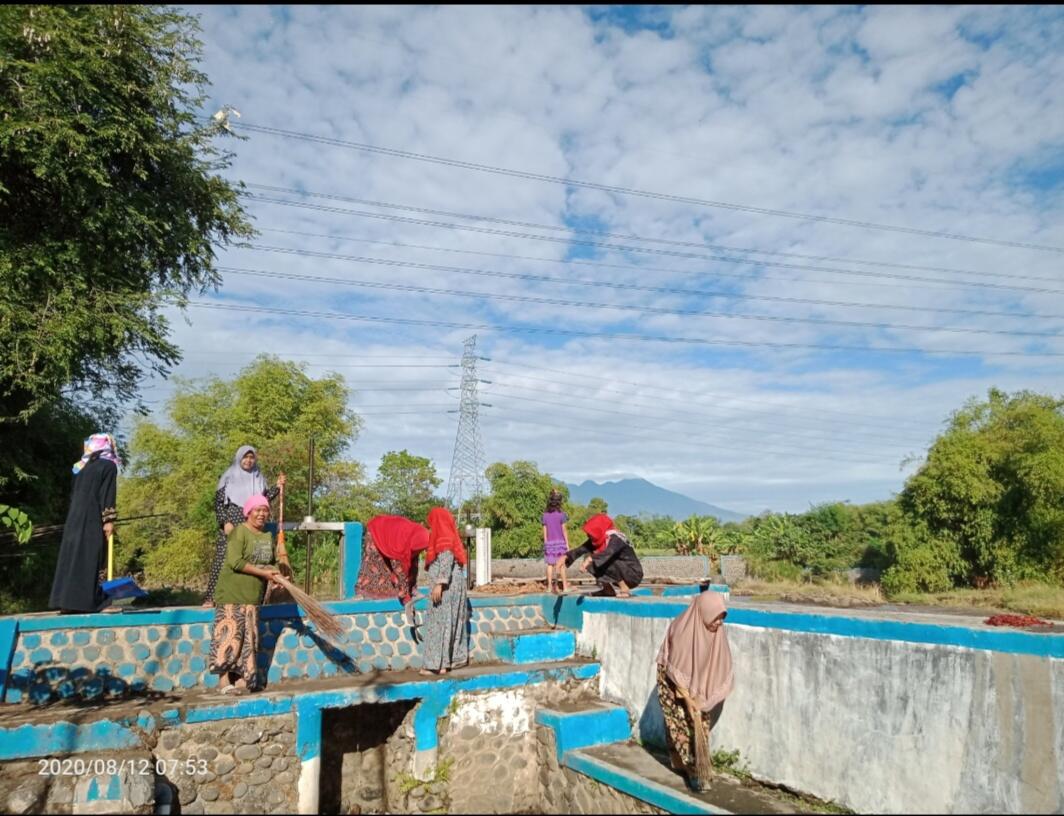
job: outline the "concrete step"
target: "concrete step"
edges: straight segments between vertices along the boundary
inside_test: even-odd
[[[696,793],[690,790],[683,776],[668,765],[666,759],[631,741],[596,746],[569,752],[562,760],[562,764],[595,780],[671,813],[698,814],[776,814],[814,812],[810,809],[803,809],[800,802],[775,790],[722,773],[716,774],[708,791]]]
[[[559,763],[567,753],[583,748],[629,740],[632,734],[630,721],[625,707],[597,702],[538,709],[535,716],[536,723],[551,728],[554,732],[555,742]]]
[[[514,664],[528,664],[571,659],[575,654],[576,644],[574,631],[562,629],[535,628],[530,629],[492,633],[493,651],[499,661]]]

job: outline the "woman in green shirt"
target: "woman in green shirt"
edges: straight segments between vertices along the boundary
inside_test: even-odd
[[[278,583],[274,577],[280,574],[275,564],[273,535],[264,529],[270,513],[268,500],[263,495],[253,495],[246,501],[243,509],[247,520],[229,533],[226,555],[214,593],[215,607],[214,627],[210,651],[210,671],[220,676],[220,689],[223,694],[241,694],[260,688],[261,682],[256,663],[258,643],[258,606],[262,603],[267,583]]]

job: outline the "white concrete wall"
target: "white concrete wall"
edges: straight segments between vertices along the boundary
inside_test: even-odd
[[[738,750],[755,777],[838,802],[861,813],[1051,813],[1064,811],[1064,661],[954,647],[725,625],[734,658],[736,685],[712,734],[713,749]],[[663,726],[656,694],[656,654],[670,619],[586,613],[577,649],[602,661],[601,694],[628,707],[645,742],[663,743]]]

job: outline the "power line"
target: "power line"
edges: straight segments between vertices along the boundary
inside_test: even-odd
[[[636,433],[625,433],[605,428],[599,422],[580,427],[581,432],[595,433],[643,442],[677,444],[686,449],[697,449],[701,448],[741,453],[747,456],[754,453],[766,456],[781,457],[788,462],[797,455],[793,452],[786,452],[747,445],[740,447],[712,442],[705,442],[687,437],[679,438],[660,435],[635,426],[622,426],[623,429],[634,431]],[[486,415],[489,419],[523,424],[540,425],[573,433],[574,428],[570,425],[546,422],[541,419],[542,414],[531,414],[538,419],[523,419],[520,415],[528,413],[508,408],[505,414],[490,413]],[[864,465],[876,464],[868,460],[856,460],[829,455],[825,455],[823,448],[812,457],[817,461],[825,461]]]
[[[657,384],[619,379],[615,377],[608,377],[522,363],[515,363],[493,358],[493,364],[508,366],[515,368],[542,371],[572,377],[578,377],[582,380],[595,380],[644,388],[660,389],[661,385]],[[720,399],[757,405],[767,405],[782,409],[794,408],[788,405],[765,400],[755,400],[705,391],[694,391],[670,388],[671,393],[714,397]],[[875,419],[877,415],[852,412],[843,412],[827,409],[816,409],[818,414],[857,418],[862,420]],[[900,424],[913,424],[889,416],[888,420]]]
[[[442,383],[412,387],[386,387],[376,388],[376,386],[393,386],[394,381],[369,381],[355,382],[347,381],[353,391],[364,392],[379,390],[384,391],[429,391],[455,388],[446,383]],[[703,397],[713,397],[728,401],[743,402],[756,405],[769,405],[776,410],[793,413],[793,406],[776,403],[738,398],[730,395],[707,392],[676,391],[670,386],[669,393],[683,393]],[[721,404],[694,403],[686,399],[677,399],[659,395],[655,399],[659,401],[679,403],[696,406],[701,409],[711,411],[721,409]],[[496,364],[519,369],[527,368],[571,376],[586,376],[557,369],[529,366],[496,360]],[[523,380],[560,384],[556,377],[552,378],[537,377],[526,373],[511,375]],[[600,378],[605,381],[627,384],[642,388],[662,389],[660,385],[645,383],[634,383],[608,378]],[[869,416],[842,412],[822,411],[818,410],[818,415],[824,413],[859,417],[867,423]],[[884,439],[884,437],[858,430],[857,434],[873,439]],[[318,357],[336,356],[346,358],[360,355],[340,354],[317,354]],[[766,415],[777,416],[772,410],[756,409],[752,412]],[[823,430],[820,426],[808,424],[798,426],[817,431]],[[599,390],[629,396],[628,392],[599,388]],[[204,353],[211,357],[228,356],[227,353]],[[330,367],[327,363],[311,364],[316,367]],[[891,423],[899,426],[903,424],[891,417]],[[837,420],[824,420],[832,423],[837,427]],[[258,352],[244,352],[254,354]]]
[[[680,316],[777,322],[790,322],[858,328],[872,328],[890,330],[913,330],[1052,338],[1062,336],[1055,332],[1039,332],[958,327],[947,327],[876,323],[864,321],[850,321],[827,318],[764,315],[667,308],[640,305],[577,301],[528,295],[514,295],[502,293],[476,292],[393,283],[304,275],[296,273],[278,272],[231,267],[219,267],[220,271],[238,275],[293,280],[367,288],[481,299],[500,300],[587,309],[605,309]],[[308,250],[253,246],[249,248],[277,251],[304,256],[319,257],[326,254]],[[509,277],[505,272],[488,276]]]
[[[890,273],[793,264],[780,262],[719,256],[585,240],[569,239],[468,225],[434,221],[380,213],[375,213],[281,199],[272,199],[249,192],[246,197],[254,201],[330,213],[377,219],[393,222],[474,232],[491,235],[549,242],[567,245],[580,245],[622,251],[701,260],[706,260],[803,271],[816,271],[842,275],[873,278],[889,278],[950,287],[970,287],[1021,291],[1037,293],[1064,294],[1063,290],[976,281],[963,281]]]
[[[626,195],[756,214],[908,234],[937,238],[1064,254],[1064,248],[1032,243],[974,236],[859,220],[773,209],[644,190],[512,169],[406,151],[241,122],[235,126],[249,131],[298,139],[379,154],[511,177],[545,182]]]
[[[417,319],[276,308],[202,301],[188,301],[188,306],[201,308],[326,319],[336,319],[380,324],[415,325],[467,330],[549,334],[578,337],[666,343],[749,348],[769,348],[799,350],[845,351],[903,353],[954,356],[1032,357],[1064,357],[1064,352],[983,351],[964,349],[946,349],[940,350],[890,346],[869,347],[830,344],[776,343],[777,342],[647,335],[613,332],[591,332],[535,326],[515,326],[491,324],[476,324]]]
[[[914,271],[927,271],[995,278],[1007,278],[1060,283],[1058,278],[988,272],[942,267],[935,267],[829,256],[818,256],[758,249],[726,246],[699,241],[684,241],[634,234],[616,233],[605,230],[586,229],[499,218],[491,216],[435,209],[347,196],[308,191],[302,189],[252,183],[246,183],[246,187],[274,192],[364,205],[503,225],[583,235],[595,235],[610,239],[629,240],[665,245],[716,251],[759,254],[815,261],[823,261],[876,266]],[[736,263],[745,262],[762,263],[756,260],[734,259]]]
[[[656,420],[655,428],[667,423],[705,428],[705,423],[668,416],[626,412],[586,405],[579,403],[572,404],[538,398],[528,397],[510,394],[501,394],[493,388],[490,393],[494,405],[500,400],[516,400],[569,409],[590,411],[595,413],[616,415],[638,420]],[[792,454],[799,453],[803,455],[816,454],[824,450],[824,444],[814,447],[784,442],[781,450],[777,451]],[[712,432],[691,436],[690,439],[717,439],[723,434],[726,439],[735,441],[735,434],[726,429],[718,433]],[[863,451],[836,444],[832,448],[840,452],[860,455]]]
[[[806,438],[829,439],[833,442],[837,442],[839,436],[837,420],[832,429],[826,429],[821,426],[797,423],[798,428],[816,432],[819,436],[813,437],[803,434]],[[655,402],[678,403],[707,412],[719,410],[721,406],[696,403],[687,400],[672,398],[665,396],[655,396]],[[898,436],[887,437],[865,431],[848,431],[846,435],[849,438],[859,437],[879,442],[898,444]],[[652,405],[631,401],[631,392],[595,386],[596,393],[601,392],[617,394],[625,397],[624,404],[636,407],[646,407],[655,408],[660,406],[656,404]],[[539,393],[543,393],[543,389],[509,384],[501,381],[496,377],[492,383],[492,394],[498,388],[508,388]],[[569,383],[559,383],[555,380],[522,374],[517,376],[521,379],[533,380],[572,387]],[[723,422],[730,427],[733,423],[747,421],[745,416],[728,416]],[[777,420],[779,415],[769,414],[773,420]],[[758,411],[763,415],[769,412]],[[830,435],[827,437],[823,436],[824,432]],[[690,415],[696,415],[693,410]],[[743,411],[750,412],[750,408]]]
[[[665,287],[646,287],[634,284],[623,284],[605,281],[507,273],[494,273],[501,276],[540,281],[613,288],[652,291],[670,294],[684,294],[745,300],[907,311],[925,313],[1007,318],[1028,320],[1039,319],[1062,320],[1064,315],[1024,312],[1025,313],[986,310],[876,303],[748,294],[723,291],[699,290]],[[561,259],[406,243],[332,234],[324,234],[274,228],[261,228],[262,231],[333,240],[380,244],[387,246],[538,262],[565,266],[576,265],[607,269],[620,269],[644,272],[658,272],[668,274],[699,275],[710,274],[694,270],[684,270],[572,259]],[[484,270],[371,257],[338,255],[334,256],[353,261],[480,275]],[[748,274],[713,272],[713,277],[734,277],[747,281],[751,280]],[[805,278],[785,278],[789,281],[835,284],[839,282]],[[880,283],[863,284],[898,289],[903,287]]]

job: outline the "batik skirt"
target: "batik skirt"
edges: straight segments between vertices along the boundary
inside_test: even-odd
[[[658,695],[664,719],[668,745],[674,768],[685,772],[692,782],[707,786],[710,780],[707,771],[710,766],[708,733],[719,715],[719,707],[710,712],[695,712],[701,721],[697,728],[690,709],[678,692],[676,685],[667,675],[665,667],[658,665]],[[699,773],[699,766],[704,770]]]
[[[256,662],[258,647],[258,607],[254,605],[228,604],[216,607],[209,657],[209,671],[218,675],[229,673],[236,674],[244,679],[249,689],[256,689],[261,685]]]

